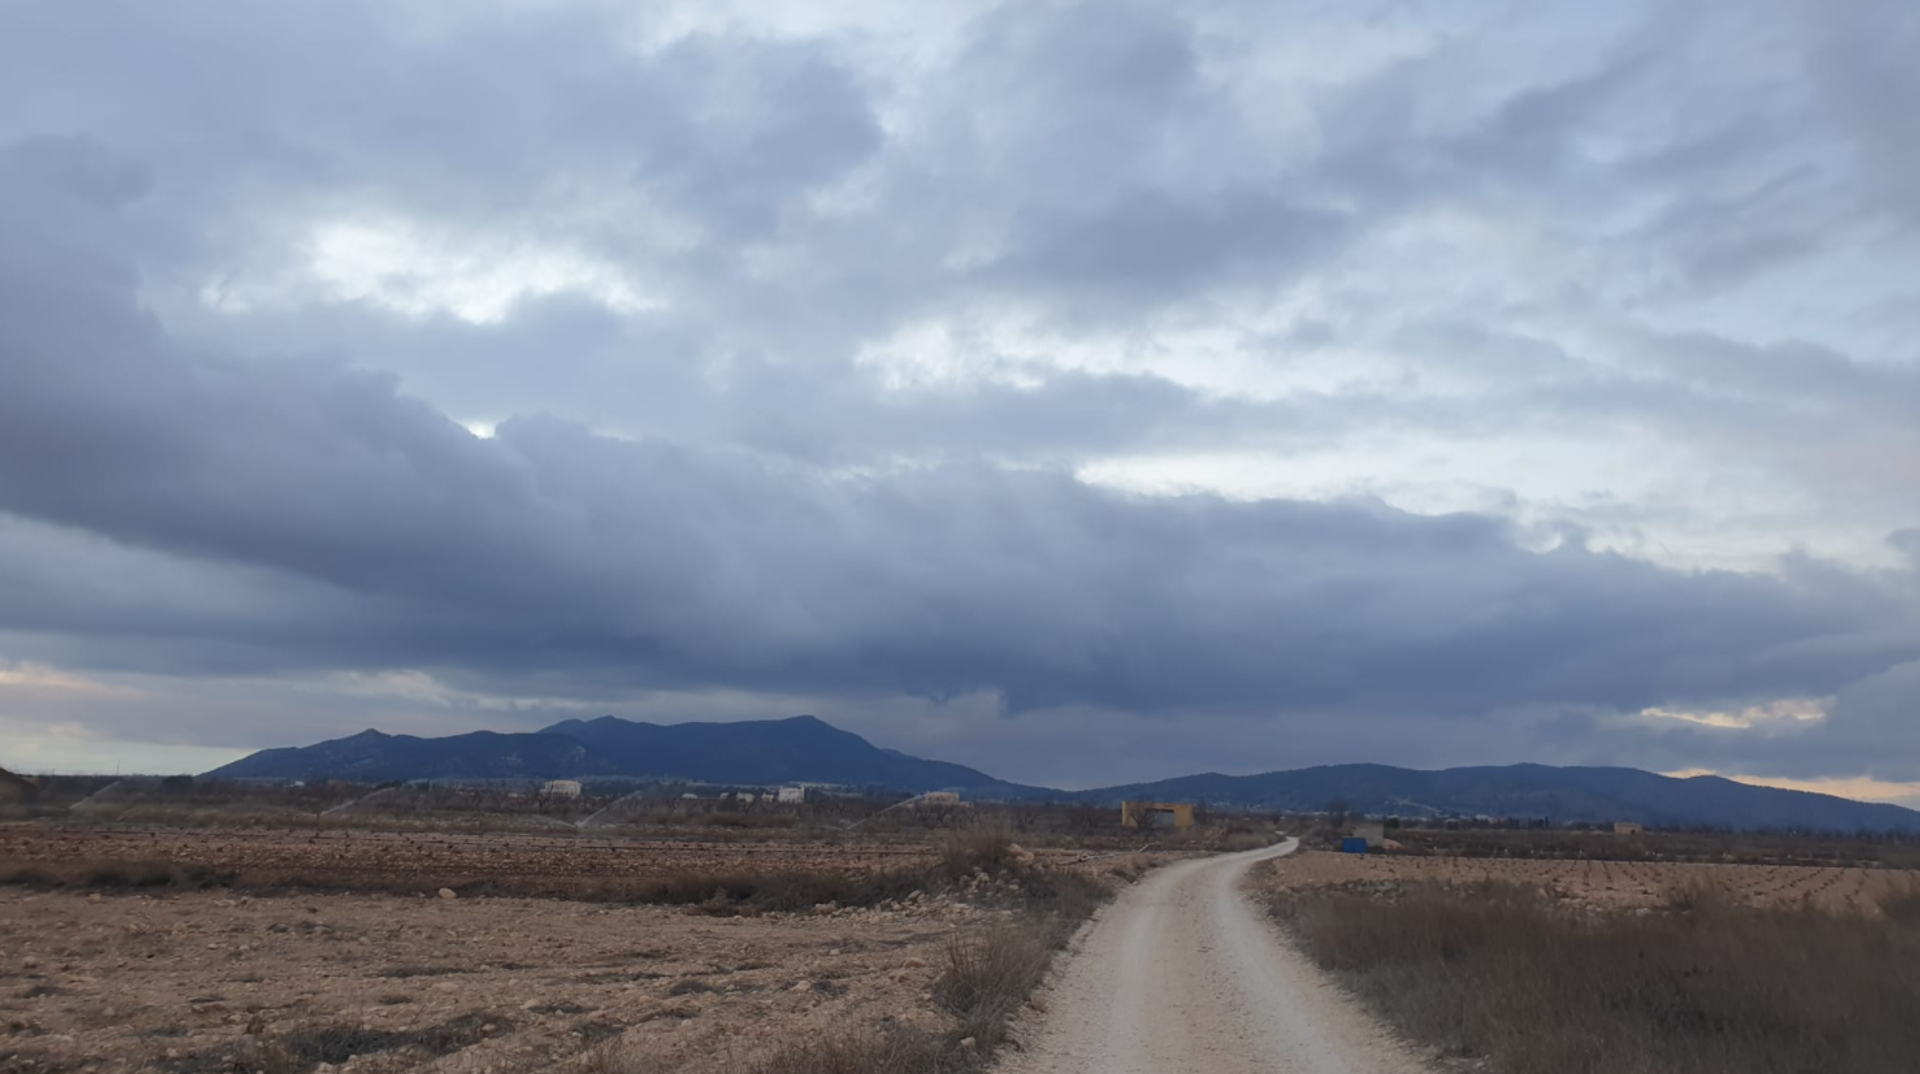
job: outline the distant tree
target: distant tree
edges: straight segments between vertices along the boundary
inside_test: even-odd
[[[1326,811],[1332,824],[1337,827],[1344,827],[1348,822],[1351,811],[1351,804],[1343,799],[1335,799],[1328,803]]]

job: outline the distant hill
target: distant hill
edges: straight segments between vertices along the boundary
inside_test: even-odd
[[[974,797],[1027,798],[1056,792],[1006,783],[961,765],[925,760],[884,749],[808,715],[779,720],[659,725],[605,716],[591,721],[567,720],[534,733],[506,734],[484,732],[440,738],[386,735],[374,730],[305,747],[264,750],[207,773],[215,778],[394,780],[508,778],[548,779],[593,776],[650,777],[725,784],[760,785],[811,782],[916,793],[932,790],[957,790]]]
[[[1279,811],[1319,811],[1338,801],[1357,812],[1408,817],[1475,816],[1545,817],[1557,822],[1635,821],[1660,826],[1706,826],[1738,829],[1867,830],[1920,831],[1920,812],[1888,804],[1864,803],[1829,795],[1755,786],[1713,776],[1673,778],[1630,768],[1523,765],[1422,770],[1356,763],[1243,776],[1207,774],[1081,792],[1080,799],[1104,803],[1131,799],[1201,801],[1224,807]]]
[[[35,796],[36,788],[33,782],[0,767],[0,803],[31,801]]]
[[[962,765],[918,758],[874,746],[859,735],[838,729],[810,715],[783,720],[659,725],[606,716],[591,721],[567,720],[544,729],[544,733],[566,735],[586,745],[602,774],[673,777],[712,783],[765,784],[807,782],[882,788],[915,793],[933,790],[963,790],[986,796],[1019,798],[1053,792],[1006,783]]]
[[[584,771],[589,763],[586,747],[578,740],[558,734],[478,732],[435,738],[385,734],[371,729],[352,736],[309,746],[265,749],[205,774],[209,777],[308,780],[333,778],[371,783],[415,779],[555,778]]]
[[[811,716],[763,721],[658,725],[607,716],[588,721],[567,720],[533,733],[478,732],[435,739],[370,731],[306,747],[265,750],[210,772],[216,778],[388,780],[624,777],[756,786],[808,782],[912,793],[951,789],[979,799],[1073,801],[1108,804],[1130,799],[1205,802],[1219,807],[1301,812],[1320,811],[1339,801],[1355,812],[1419,817],[1479,815],[1548,818],[1556,822],[1633,820],[1653,825],[1820,830],[1920,830],[1920,811],[1817,794],[1752,786],[1710,776],[1678,779],[1626,768],[1515,766],[1417,770],[1367,764],[1326,766],[1245,776],[1202,774],[1148,783],[1070,792],[1008,783],[967,767],[883,749]]]

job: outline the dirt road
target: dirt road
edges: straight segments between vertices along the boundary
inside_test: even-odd
[[[1157,871],[1104,912],[1045,993],[1050,1013],[1024,1028],[1025,1051],[1012,1054],[1002,1068],[1008,1074],[1420,1074],[1423,1068],[1285,943],[1256,907],[1241,895],[1238,884],[1254,863],[1293,852],[1297,839],[1275,847],[1234,855],[1181,862]]]

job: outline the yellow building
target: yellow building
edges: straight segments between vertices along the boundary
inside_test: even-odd
[[[1135,828],[1166,823],[1155,818],[1170,816],[1172,826],[1180,831],[1190,828],[1194,822],[1194,806],[1189,803],[1171,803],[1127,801],[1122,804],[1122,827]]]

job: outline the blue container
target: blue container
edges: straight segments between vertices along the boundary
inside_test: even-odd
[[[1368,849],[1367,839],[1360,837],[1348,837],[1341,840],[1340,851],[1344,853],[1350,853],[1365,854]]]

